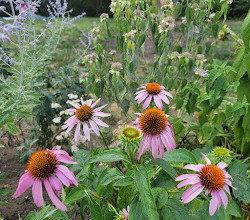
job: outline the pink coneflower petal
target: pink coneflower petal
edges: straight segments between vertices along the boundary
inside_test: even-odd
[[[207,189],[205,193],[206,196],[208,196],[208,194],[212,191],[209,189]]]
[[[158,147],[157,136],[152,136],[152,140],[151,145],[155,146],[152,148],[152,154],[155,160],[158,156]]]
[[[216,165],[216,166],[221,169],[223,169],[227,167],[227,164],[225,162],[221,162]]]
[[[59,209],[63,211],[66,211],[67,209],[68,208],[64,205],[63,204],[56,196],[53,191],[50,184],[47,179],[44,179],[44,185],[51,200],[55,206]]]
[[[76,108],[76,109],[80,107],[79,105],[71,101],[69,101],[65,102],[71,105]]]
[[[43,204],[43,196],[42,187],[42,183],[40,179],[36,179],[33,184],[32,188],[32,192],[33,198],[34,201],[37,206],[37,207],[41,207]]]
[[[88,141],[89,140],[90,142],[90,132],[88,126],[86,122],[83,122],[83,128],[84,134]]]
[[[60,162],[66,163],[69,164],[78,164],[78,163],[71,160],[66,156],[64,155],[60,155],[62,156],[57,157],[57,161]]]
[[[80,101],[81,99],[81,104],[84,105],[84,102],[81,96]]]
[[[65,155],[69,157],[69,155],[66,151],[62,150],[57,150],[55,146],[51,151],[52,153],[57,155],[58,154]],[[70,157],[71,160],[74,158]]]
[[[170,103],[167,97],[160,93],[158,95],[166,104],[170,104]]]
[[[92,117],[92,120],[97,124],[104,127],[110,127],[108,125],[99,119],[94,117]]]
[[[149,93],[146,92],[142,93],[137,96],[139,98],[135,99],[135,101],[136,99],[138,104],[139,104],[147,98],[148,94]],[[137,99],[138,99],[139,100],[137,100]]]
[[[163,90],[160,92],[170,97],[171,98],[173,98],[172,94],[164,90]]]
[[[158,98],[158,95],[154,95],[153,98],[154,96],[154,101],[157,107],[162,110],[163,109],[163,105],[161,100],[159,96]]]
[[[221,188],[219,191],[218,189],[218,192],[223,203],[225,210],[226,208],[228,203],[228,199],[225,193]]]
[[[62,165],[57,165],[57,169],[63,173],[75,186],[78,186],[78,183],[74,175],[73,176],[71,172],[66,166]]]
[[[58,192],[60,192],[62,188],[62,184],[60,180],[55,177],[56,176],[51,175],[50,177],[49,175],[49,182],[53,189],[54,189]]]
[[[93,110],[93,112],[98,112],[107,106],[107,104],[104,105]]]
[[[101,99],[100,97],[98,100],[91,105],[91,108],[93,108],[98,104]]]
[[[107,117],[111,115],[112,114],[100,112],[93,112],[93,115],[96,116]]]
[[[149,95],[149,96],[146,100],[143,105],[143,109],[146,109],[149,105],[152,99],[152,95]]]
[[[159,149],[160,159],[163,159],[164,157],[164,145],[162,141],[160,135],[158,138]]]
[[[237,188],[233,187],[231,181],[227,179],[225,179],[225,183],[230,186],[234,189],[237,190]]]
[[[60,171],[61,170],[56,169],[55,172],[56,175],[59,179],[65,186],[69,187],[70,183],[69,179],[64,175],[65,174]]]
[[[223,190],[224,188],[229,195],[230,199],[232,199],[230,192],[230,190],[228,186],[227,185],[223,185]]]
[[[200,178],[198,176],[197,178],[189,179],[187,179],[178,184],[177,187],[178,188],[189,185],[199,183],[200,182]]]
[[[183,193],[181,199],[182,197],[182,201],[184,204],[189,202],[193,200],[195,198],[201,193],[204,188],[203,184],[202,186],[201,183],[197,183],[193,185],[187,190]]]
[[[229,173],[224,170],[223,171],[223,172],[226,178],[228,178],[232,179],[232,177]]]
[[[90,119],[89,118],[89,122],[91,126],[91,127],[98,137],[99,136],[100,136],[99,128],[95,122],[94,122]]]
[[[74,137],[77,142],[79,139],[80,133],[81,121],[78,121],[75,132]]]
[[[68,134],[73,128],[78,121],[77,117],[76,119],[75,117],[70,123],[65,133],[66,134]]]
[[[86,105],[90,107],[92,103],[92,99],[90,99],[86,101]]]
[[[211,161],[205,156],[207,155],[205,155],[201,152],[200,152],[203,156],[206,161],[207,165],[210,165],[211,163]]]
[[[218,206],[218,198],[216,193],[216,196],[214,192],[216,191],[212,191],[212,198],[210,202],[209,208],[209,212],[210,216],[214,215],[215,212]]]
[[[71,112],[75,113],[76,111],[76,109],[72,109],[74,108],[65,110],[66,113],[71,113]]]
[[[181,175],[177,177],[176,177],[175,181],[180,181],[191,178],[194,179],[199,178],[199,175],[197,174],[183,174]]]
[[[26,174],[23,174],[19,181],[19,183],[16,191],[13,195],[14,198],[15,196],[15,198],[19,196],[23,193],[30,187],[31,187],[34,181],[34,178],[28,173],[24,173]]]
[[[188,169],[193,170],[198,172],[202,171],[200,170],[205,166],[202,164],[195,165],[191,164],[187,164],[189,165],[186,165],[182,168],[184,169]]]

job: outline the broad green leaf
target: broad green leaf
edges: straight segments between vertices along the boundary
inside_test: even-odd
[[[164,156],[164,160],[171,163],[187,163],[196,164],[197,162],[197,161],[193,153],[185,149],[181,148],[182,149],[175,149],[170,153],[165,152]]]
[[[0,201],[0,205],[5,206],[10,205],[10,203],[6,201]]]
[[[13,190],[10,190],[6,188],[2,188],[4,189],[0,189],[0,199],[6,196],[12,195],[14,192]]]
[[[68,195],[67,195],[65,200],[64,203],[72,203],[77,201],[86,196],[86,195],[83,190],[84,189],[78,188],[80,187],[76,187],[72,189]]]
[[[129,212],[129,216],[128,220],[148,220],[148,217],[147,217],[143,206],[141,201],[140,201],[137,196],[130,205]]]
[[[0,176],[0,180],[1,180],[7,177],[9,175],[6,173],[1,173]]]
[[[198,162],[199,160],[199,162],[201,161],[203,157],[201,153],[201,152],[205,154],[205,155],[213,150],[213,147],[211,146],[206,146],[200,149],[201,148],[199,148],[192,150],[192,152],[196,158]]]
[[[157,209],[161,209],[166,203],[168,199],[168,195],[167,190],[163,188],[157,187],[158,188],[153,188],[152,191],[153,195],[155,199]]]
[[[108,205],[105,211],[104,216],[104,220],[113,220],[115,216],[114,210]]]
[[[135,171],[135,177],[138,189],[139,189],[140,196],[142,200],[145,211],[150,219],[157,219],[159,218],[154,198],[152,193],[150,184],[148,176],[146,169],[142,166],[138,166]]]
[[[120,179],[124,177],[124,174],[120,172],[117,168],[111,168],[107,167],[100,175],[98,179],[98,184],[101,185],[107,185],[112,182],[112,181],[116,179]]]
[[[124,156],[125,155],[117,151],[113,150],[108,150],[106,151],[105,151],[99,154],[94,156],[90,159],[90,163],[99,162],[113,162],[123,160],[129,160]]]
[[[91,152],[87,150],[81,149],[79,150],[75,152],[74,151],[73,157],[73,161],[78,162],[78,164],[76,164],[70,165],[70,170],[73,172],[79,172],[88,162],[90,158],[91,154]]]
[[[113,186],[127,186],[135,184],[134,183],[134,179],[130,177],[126,177],[124,178],[123,178],[114,183]]]
[[[89,203],[90,208],[90,212],[92,219],[93,220],[103,220],[103,216],[102,213],[101,208],[97,203],[93,197],[86,191],[84,192],[88,195],[87,196]]]
[[[138,48],[140,48],[145,41],[146,37],[146,36],[147,35],[144,34],[140,35],[140,36],[138,40]]]
[[[164,220],[186,220],[190,219],[188,212],[186,208],[181,201],[180,201],[176,199],[168,199],[165,206],[163,207],[162,212],[162,216]]]
[[[177,173],[173,167],[165,160],[159,159],[154,159],[156,160],[152,160],[151,159],[150,164],[155,165],[157,165],[161,167],[165,172],[169,174],[169,177],[170,175],[172,179],[175,179],[177,177]]]
[[[239,202],[234,199],[233,198],[230,202],[230,214],[234,216],[242,218],[242,210]]]
[[[247,69],[245,61],[245,47],[241,47],[243,48],[238,49],[236,53],[234,61],[233,66],[235,70],[235,72],[233,71],[231,71],[232,80],[235,81],[237,81],[241,79],[245,73]]]
[[[248,51],[250,50],[249,46],[250,38],[250,12],[248,12],[248,14],[244,21],[242,25],[242,38],[244,42],[247,52]]]
[[[9,122],[4,125],[5,129],[7,129],[10,134],[15,135],[19,134],[20,130],[18,128],[14,123],[10,122]]]

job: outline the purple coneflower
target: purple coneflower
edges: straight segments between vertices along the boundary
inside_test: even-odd
[[[123,220],[128,220],[129,216],[129,206],[127,206],[127,210],[124,208],[123,207],[122,214]]]
[[[140,144],[141,148],[139,149],[138,160],[140,159],[141,155],[148,151],[151,147],[152,149],[152,154],[154,158],[155,159],[156,159],[158,155],[158,150],[159,152],[161,160],[164,156],[164,146],[165,146],[169,154],[176,146],[176,142],[175,144],[173,129],[171,125],[170,125],[168,121],[167,116],[162,110],[155,108],[149,108],[151,109],[147,109],[143,114],[139,113],[139,118],[137,119],[139,126],[139,127],[142,131],[143,135],[143,138]]]
[[[162,110],[163,106],[162,100],[163,101],[167,104],[169,104],[169,101],[167,97],[166,96],[173,98],[173,96],[168,92],[164,90],[165,88],[165,87],[160,85],[157,83],[153,82],[153,83],[142,84],[138,89],[143,89],[139,91],[134,94],[138,96],[135,97],[135,101],[136,99],[138,104],[139,104],[146,99],[145,103],[144,101],[143,109],[146,109],[149,105],[152,99],[153,97],[154,99],[154,101],[157,107]]]
[[[75,134],[74,136],[76,141],[78,141],[80,132],[81,125],[83,125],[83,130],[86,138],[90,141],[90,131],[89,127],[86,122],[88,122],[95,133],[100,137],[100,133],[98,125],[105,127],[108,127],[108,125],[99,119],[98,120],[97,116],[104,117],[110,116],[110,114],[99,111],[108,105],[106,104],[100,107],[93,109],[96,105],[101,99],[100,97],[96,102],[92,104],[92,100],[91,99],[86,102],[86,105],[84,102],[82,98],[81,99],[81,104],[83,105],[80,105],[71,101],[67,101],[67,103],[71,104],[74,108],[68,109],[64,111],[67,113],[71,112],[75,114],[65,121],[65,125],[61,128],[65,129],[67,128],[67,129],[65,133],[68,134],[76,124],[77,125],[76,127]]]
[[[32,193],[35,204],[39,207],[43,206],[43,202],[42,181],[51,200],[56,207],[61,210],[66,211],[67,207],[60,201],[54,193],[56,190],[57,195],[61,195],[62,183],[68,187],[71,183],[78,187],[78,183],[73,173],[66,166],[58,164],[61,162],[71,164],[78,164],[72,161],[72,157],[69,156],[68,153],[62,150],[57,150],[55,146],[52,150],[48,150],[48,149],[35,152],[28,161],[26,173],[21,176],[16,192],[12,196],[16,198],[25,192],[28,188],[32,186]]]
[[[202,164],[197,165],[191,164],[184,166],[184,170],[185,169],[193,170],[199,172],[199,174],[185,174],[181,175],[174,180],[179,181],[183,181],[177,185],[177,188],[184,187],[182,186],[193,185],[189,189],[184,192],[181,197],[184,204],[190,202],[200,194],[205,187],[206,190],[205,195],[208,196],[211,192],[212,198],[209,207],[209,212],[210,216],[214,215],[217,208],[218,212],[222,202],[224,205],[225,210],[228,203],[228,199],[226,194],[224,190],[228,193],[231,198],[230,191],[228,185],[235,189],[237,189],[232,186],[232,182],[228,178],[232,178],[229,173],[223,169],[228,166],[225,162],[221,162],[216,165],[212,165],[210,160],[202,153],[201,153],[205,159],[207,164],[206,165]]]

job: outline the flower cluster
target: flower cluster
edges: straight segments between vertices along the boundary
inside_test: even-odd
[[[209,75],[208,70],[205,70],[201,68],[196,67],[194,71],[195,71],[195,75],[198,75],[202,77],[209,77]]]
[[[110,16],[106,13],[102,13],[100,16],[100,22],[105,22],[109,17]]]
[[[160,1],[161,5],[161,9],[173,9],[173,4],[172,0],[162,0]]]
[[[98,55],[94,52],[92,53],[87,55],[83,57],[83,63],[86,63],[87,62],[91,64],[92,63],[97,61],[98,57]]]
[[[114,62],[116,63],[112,63],[110,70],[110,73],[113,74],[119,74],[120,72],[123,68],[121,63],[119,62]]]
[[[137,31],[135,30],[131,30],[131,31],[125,34],[124,35],[126,41],[128,38],[133,39]]]
[[[173,30],[173,29],[176,25],[175,24],[175,20],[170,15],[165,17],[161,20],[160,26],[159,24],[158,28],[160,33],[165,32],[167,32]]]

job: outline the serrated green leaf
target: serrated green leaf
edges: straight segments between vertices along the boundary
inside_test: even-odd
[[[250,50],[249,46],[250,38],[250,12],[249,12],[242,25],[242,38],[247,51],[249,51]]]
[[[166,152],[165,151],[164,158],[162,158],[168,162],[173,163],[187,163],[196,164],[197,162],[196,158],[195,157],[192,152],[189,151],[185,149],[181,148],[182,149],[174,149],[170,154]]]
[[[168,199],[168,194],[166,189],[158,187],[154,188],[152,190],[153,195],[155,199],[157,209],[161,209],[166,203]]]
[[[234,216],[242,218],[242,210],[239,202],[234,199],[233,198],[230,202],[230,214]]]
[[[90,213],[93,220],[103,220],[103,216],[102,213],[101,208],[97,203],[93,197],[92,199],[92,196],[86,191],[84,192],[86,192],[89,203],[90,209]]]
[[[129,177],[124,177],[126,178],[123,178],[114,183],[113,186],[127,186],[135,184],[134,183],[134,182],[133,178]]]
[[[64,203],[73,203],[79,200],[85,196],[86,196],[86,195],[83,190],[84,189],[78,188],[80,187],[76,187],[72,189],[68,195],[67,194],[65,201],[64,199]]]
[[[123,160],[128,160],[125,156],[125,155],[120,152],[113,150],[109,150],[105,151],[99,154],[92,157],[89,162],[91,163],[98,162],[113,162]]]
[[[173,167],[165,160],[159,159],[154,159],[156,160],[152,160],[151,159],[150,164],[155,165],[157,165],[161,167],[164,171],[170,175],[172,179],[175,179],[177,177],[177,173]]]
[[[15,135],[19,134],[20,132],[20,131],[17,126],[13,123],[11,122],[9,122],[4,125],[5,129],[7,129],[10,134]]]
[[[140,201],[137,196],[133,201],[130,206],[129,212],[129,216],[128,220],[148,220],[148,217],[147,217],[143,206],[141,201]]]
[[[101,185],[107,185],[113,181],[113,180],[120,179],[124,177],[124,174],[120,172],[117,168],[111,168],[107,167],[100,175],[98,179],[98,184]]]
[[[138,189],[139,189],[140,196],[142,199],[143,204],[145,211],[150,219],[157,219],[159,218],[154,198],[152,193],[148,176],[146,169],[142,166],[137,166],[136,170],[135,171],[135,177]]]

